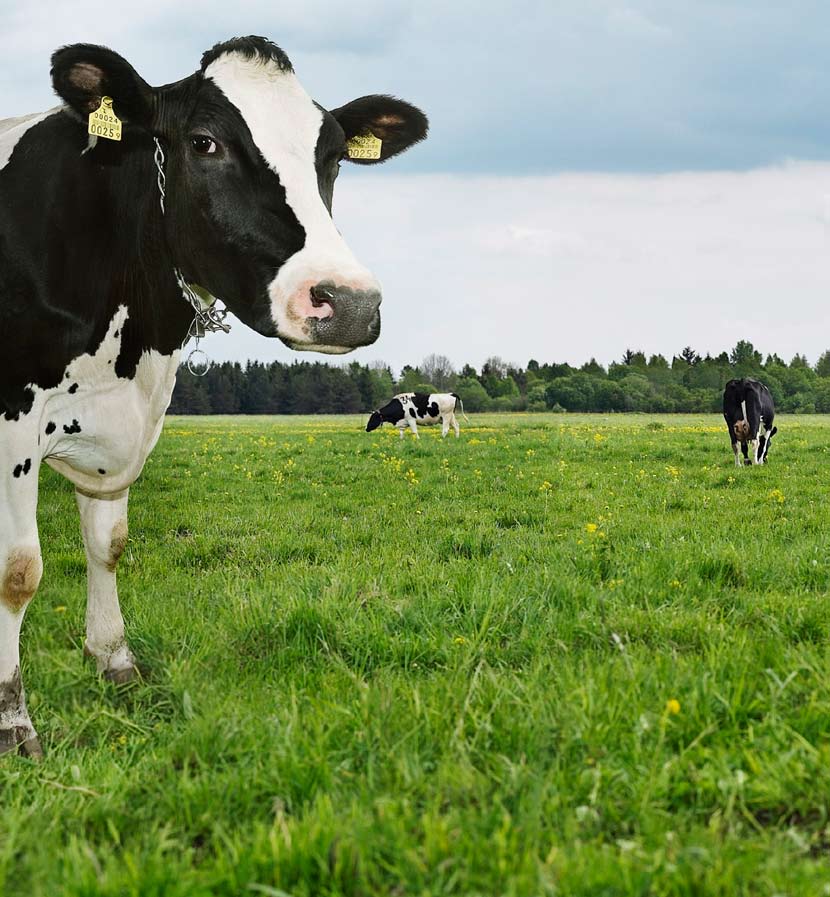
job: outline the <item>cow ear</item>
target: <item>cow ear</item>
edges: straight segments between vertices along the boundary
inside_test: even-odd
[[[355,100],[331,112],[344,130],[347,142],[359,137],[375,137],[381,141],[379,158],[372,158],[373,153],[361,154],[347,154],[347,159],[358,164],[376,164],[401,153],[426,137],[428,129],[428,120],[423,112],[405,101],[383,95],[370,95]]]
[[[55,91],[74,111],[85,118],[100,107],[102,96],[112,97],[114,113],[122,120],[148,128],[153,120],[155,105],[154,91],[122,56],[105,47],[86,44],[76,44],[59,49],[53,54],[51,75]]]

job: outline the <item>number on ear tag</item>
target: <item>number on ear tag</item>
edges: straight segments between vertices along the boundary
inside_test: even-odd
[[[376,160],[381,158],[381,153],[382,141],[373,134],[368,132],[362,135],[357,135],[351,138],[347,143],[347,152],[350,159],[365,159]]]
[[[122,123],[115,114],[112,107],[112,98],[103,96],[99,107],[89,115],[88,126],[88,133],[93,136],[117,141],[121,141]]]

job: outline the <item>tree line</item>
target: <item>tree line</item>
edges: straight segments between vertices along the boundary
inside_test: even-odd
[[[524,368],[490,357],[479,371],[467,364],[457,371],[445,356],[431,354],[418,366],[406,365],[398,377],[384,362],[366,365],[355,362],[335,366],[319,362],[269,363],[250,361],[244,365],[228,362],[212,366],[202,378],[181,367],[169,411],[178,414],[298,414],[365,413],[377,408],[396,393],[411,391],[433,392],[454,391],[461,396],[467,411],[690,412],[720,412],[724,384],[733,377],[755,377],[768,385],[779,411],[797,413],[830,413],[830,349],[812,367],[804,356],[797,355],[787,363],[776,354],[764,356],[749,342],[742,339],[729,353],[702,356],[689,346],[671,358],[627,349],[620,360],[605,367],[593,359],[578,367],[565,363],[542,363],[531,359]]]

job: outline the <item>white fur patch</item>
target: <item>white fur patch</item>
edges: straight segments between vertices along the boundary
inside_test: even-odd
[[[127,488],[136,479],[159,436],[174,384],[180,352],[165,356],[154,350],[143,353],[133,378],[119,378],[115,371],[123,331],[128,315],[126,306],[120,306],[111,320],[105,337],[95,352],[82,355],[70,362],[59,386],[45,390],[30,384],[35,397],[31,410],[16,421],[0,421],[0,445],[19,445],[12,457],[31,457],[33,466],[45,461],[77,486],[92,495],[107,495]],[[73,383],[78,387],[70,394]]]
[[[335,285],[360,290],[380,290],[379,285],[371,273],[358,263],[339,233],[320,195],[315,164],[315,152],[323,117],[294,74],[279,69],[275,64],[246,59],[238,53],[226,53],[209,65],[205,73],[241,113],[257,146],[271,170],[277,174],[285,190],[287,203],[306,232],[306,244],[284,264],[269,287],[272,317],[280,336],[308,349],[307,310],[309,288],[330,279]],[[327,351],[327,347],[313,346],[316,351]]]

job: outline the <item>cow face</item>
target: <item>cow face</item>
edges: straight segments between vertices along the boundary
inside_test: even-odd
[[[355,260],[330,218],[334,185],[342,160],[374,165],[405,150],[426,136],[427,122],[422,112],[402,101],[386,96],[368,96],[329,112],[311,100],[299,83],[287,55],[265,38],[242,38],[220,44],[204,54],[199,72],[175,84],[152,89],[121,56],[98,46],[76,45],[62,49],[53,56],[53,81],[58,94],[85,119],[105,95],[112,97],[114,112],[125,122],[124,141],[140,140],[139,130],[159,138],[165,152],[166,208],[162,227],[175,264],[187,279],[223,300],[240,319],[262,334],[279,337],[292,348],[337,353],[374,342],[380,330],[380,286],[371,273]],[[373,135],[381,141],[380,158],[352,160],[347,154],[347,140],[360,135]]]
[[[405,416],[403,405],[399,399],[395,398],[378,410],[372,413],[367,423],[366,430],[368,432],[378,428],[384,423],[397,424],[404,420]]]
[[[371,432],[381,426],[384,421],[379,411],[373,411],[366,425],[366,432]]]

